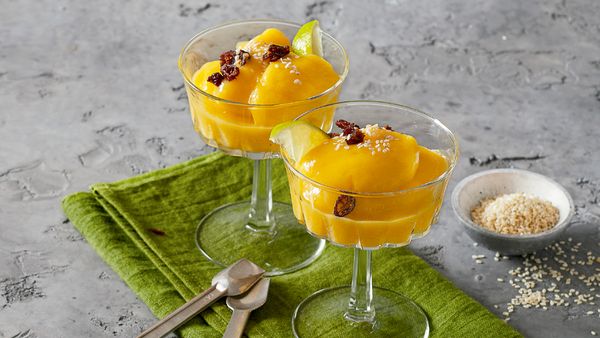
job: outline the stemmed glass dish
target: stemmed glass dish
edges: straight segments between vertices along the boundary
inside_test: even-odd
[[[308,235],[294,217],[290,205],[273,201],[271,185],[271,162],[277,147],[269,142],[269,133],[273,126],[284,121],[291,120],[307,110],[330,103],[336,102],[348,69],[348,61],[344,47],[327,33],[322,32],[323,58],[329,62],[340,78],[336,83],[321,93],[303,100],[273,104],[251,104],[221,99],[202,90],[193,81],[194,73],[208,62],[219,59],[220,54],[235,47],[237,42],[250,40],[269,28],[276,28],[291,39],[300,26],[296,24],[273,20],[252,20],[226,24],[203,31],[191,39],[184,47],[179,58],[179,68],[183,76],[195,129],[205,143],[230,155],[251,158],[254,162],[253,182],[251,200],[224,205],[212,211],[203,218],[197,228],[196,241],[199,248],[206,257],[219,265],[226,266],[242,258],[247,258],[267,270],[267,275],[276,275],[291,272],[308,265],[317,258],[324,248],[324,241]],[[236,248],[231,251],[224,248]]]
[[[429,332],[427,317],[417,304],[400,294],[390,290],[373,287],[371,273],[371,255],[373,250],[384,247],[405,247],[412,239],[423,236],[429,231],[431,224],[436,222],[448,181],[458,156],[458,148],[454,135],[439,121],[415,109],[390,103],[368,101],[337,102],[310,111],[297,118],[313,123],[320,120],[325,122],[315,125],[326,132],[339,132],[331,121],[347,120],[364,127],[369,124],[387,125],[397,132],[413,136],[420,146],[426,147],[421,152],[421,165],[433,165],[431,160],[424,160],[423,152],[431,150],[435,156],[445,162],[440,175],[424,183],[397,191],[348,191],[316,181],[302,173],[300,166],[282,147],[281,152],[286,165],[295,215],[313,236],[329,240],[333,245],[354,248],[354,260],[352,284],[318,291],[303,301],[297,308],[293,317],[293,329],[296,336],[318,337],[334,330],[341,336],[426,337]],[[392,179],[392,175],[402,175],[401,171],[388,166],[385,170],[390,172],[363,172],[377,183]],[[352,159],[328,157],[320,159],[340,173],[347,169]],[[341,217],[335,214],[340,200],[352,199],[352,212]]]

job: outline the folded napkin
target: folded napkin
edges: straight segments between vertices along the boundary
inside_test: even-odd
[[[92,192],[77,193],[66,197],[61,204],[67,216],[95,250],[120,276],[157,317],[162,318],[210,285],[211,278],[222,269],[204,258],[195,245],[194,235],[197,224],[206,213],[223,204],[250,198],[252,178],[252,162],[246,159],[227,156],[217,152],[184,163],[117,182],[96,184],[91,187]],[[374,252],[374,285],[398,291],[415,301],[424,309],[430,319],[431,337],[521,337],[518,333],[461,291],[407,249],[385,249]],[[353,250],[328,246],[320,258],[308,267],[290,274],[272,278],[268,301],[263,307],[252,313],[246,332],[249,337],[291,337],[291,317],[294,309],[300,301],[319,289],[350,283]],[[178,330],[181,337],[220,337],[232,313],[222,300]],[[273,172],[274,198],[280,201],[290,201],[287,181],[282,162],[275,161]],[[222,250],[237,250],[228,246]]]

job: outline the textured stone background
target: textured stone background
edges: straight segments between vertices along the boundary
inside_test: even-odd
[[[600,1],[592,0],[507,0],[359,1],[229,2],[104,1],[100,2],[0,0],[0,337],[75,337],[132,336],[155,320],[146,307],[100,259],[64,217],[58,203],[68,193],[84,190],[90,183],[120,179],[176,163],[210,151],[194,134],[176,61],[181,46],[198,31],[224,21],[260,17],[282,18],[299,22],[315,17],[348,48],[352,68],[342,97],[391,100],[431,111],[459,135],[463,154],[449,191],[461,177],[487,168],[511,166],[533,170],[553,177],[571,192],[577,204],[576,226],[567,234],[598,256],[600,209]],[[516,294],[508,285],[495,282],[521,259],[474,264],[471,254],[494,254],[471,243],[446,204],[439,223],[428,237],[413,244],[413,249],[464,290],[500,316],[502,306]],[[512,315],[511,325],[531,337],[583,337],[600,330],[598,316],[585,314],[591,308],[575,307],[545,310],[519,310]],[[471,157],[483,160],[494,153],[500,157],[544,155],[543,159],[527,161],[496,161],[480,166]]]

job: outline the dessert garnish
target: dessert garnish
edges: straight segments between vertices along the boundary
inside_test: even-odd
[[[212,83],[219,87],[223,80],[233,81],[239,74],[239,69],[236,63],[241,66],[245,65],[249,60],[250,55],[247,51],[240,49],[238,52],[231,50],[222,53],[219,58],[220,62],[220,72],[216,72],[212,74],[208,77],[207,81]]]
[[[347,145],[351,145],[358,144],[362,143],[364,140],[364,133],[359,129],[354,129],[351,133],[347,135],[346,141]]]
[[[224,77],[221,73],[217,72],[212,74],[208,77],[207,81],[214,84],[216,86],[220,86],[220,85],[224,79]]]
[[[270,136],[270,141],[276,144],[280,144],[286,151],[289,157],[295,161],[299,161],[306,153],[323,142],[330,139],[330,136],[319,128],[305,121],[290,121],[279,124],[272,129]]]
[[[221,54],[219,59],[221,66],[226,65],[235,65],[237,62],[241,66],[245,65],[246,62],[249,61],[250,53],[240,48],[237,52],[233,50],[227,51]]]
[[[364,133],[360,130],[360,126],[354,123],[341,119],[336,121],[336,125],[343,130],[342,136],[345,136],[347,145],[352,145],[362,143],[364,140]]]
[[[225,64],[221,66],[221,73],[224,77],[226,80],[231,81],[235,79],[239,74],[239,69],[237,66],[230,64]]]
[[[322,38],[322,33],[317,20],[313,20],[303,25],[298,31],[292,42],[292,50],[295,54],[300,55],[307,55],[312,54],[317,55],[323,57]]]
[[[339,217],[343,217],[351,213],[355,207],[356,201],[354,197],[346,195],[340,195],[337,199],[334,208],[334,215]]]
[[[234,50],[230,50],[221,54],[219,59],[220,61],[220,65],[222,66],[226,64],[234,64],[236,52]]]
[[[267,60],[271,62],[274,62],[284,57],[290,53],[290,47],[288,46],[282,46],[274,44],[270,44],[267,51],[262,57],[263,60]]]
[[[354,123],[342,119],[338,119],[335,124],[341,129],[343,130],[343,135],[345,136],[349,134],[355,129],[359,129],[361,127],[360,126]]]
[[[250,61],[250,54],[249,52],[242,49],[240,49],[238,53],[238,57],[240,66],[246,65],[247,61]]]

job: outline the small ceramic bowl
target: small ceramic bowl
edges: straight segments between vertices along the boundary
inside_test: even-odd
[[[573,202],[569,193],[557,182],[543,175],[524,170],[514,169],[495,169],[477,173],[463,179],[455,188],[452,194],[451,201],[454,212],[461,222],[469,236],[476,242],[490,249],[505,255],[522,255],[542,249],[553,242],[567,229],[574,212]],[[488,197],[519,192],[528,194],[551,202],[560,212],[558,224],[550,230],[540,233],[528,235],[518,235],[500,234],[484,228],[474,223],[471,218],[471,210],[478,205],[481,199]]]

